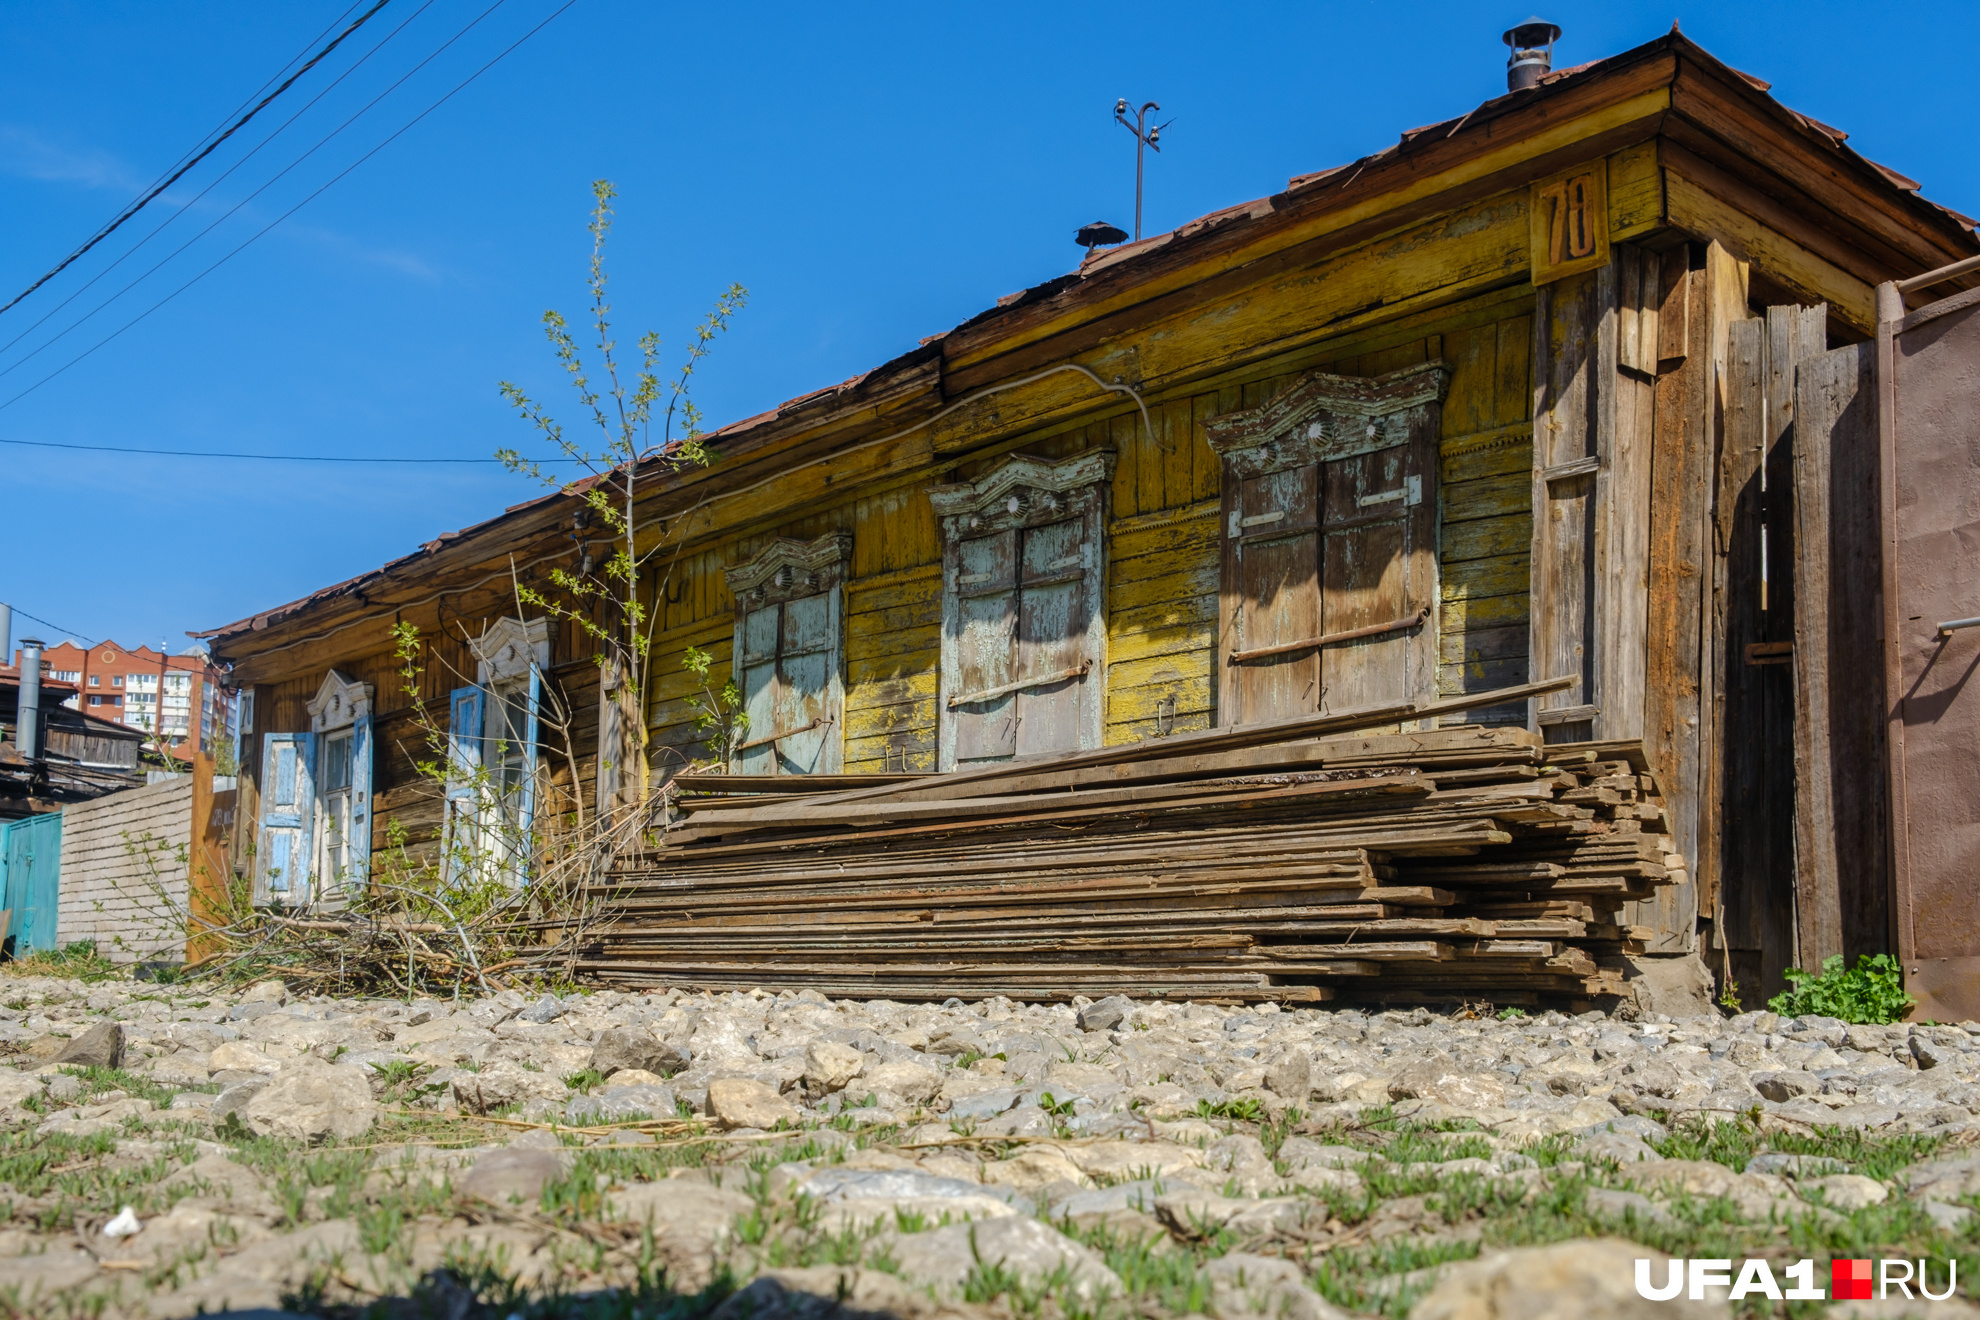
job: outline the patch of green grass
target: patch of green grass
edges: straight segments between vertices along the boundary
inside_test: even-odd
[[[1197,1116],[1204,1119],[1213,1118],[1250,1122],[1261,1121],[1265,1116],[1262,1102],[1255,1097],[1238,1097],[1216,1102],[1199,1100],[1196,1107]]]
[[[1479,1242],[1447,1239],[1432,1241],[1401,1238],[1365,1248],[1336,1249],[1319,1259],[1311,1280],[1315,1290],[1332,1303],[1357,1312],[1371,1312],[1399,1318],[1406,1316],[1417,1299],[1432,1286],[1427,1279],[1412,1286],[1378,1288],[1382,1281],[1451,1262],[1475,1258],[1480,1248]]]
[[[1818,1128],[1810,1135],[1779,1132],[1764,1136],[1750,1117],[1742,1116],[1733,1120],[1689,1118],[1673,1123],[1669,1138],[1648,1143],[1666,1158],[1709,1160],[1741,1173],[1754,1156],[1764,1151],[1821,1157],[1838,1162],[1863,1175],[1881,1180],[1889,1178],[1904,1167],[1933,1158],[1946,1146],[1945,1138],[1919,1134],[1877,1135],[1856,1129]]]
[[[90,1097],[109,1091],[122,1091],[128,1096],[149,1100],[159,1109],[169,1108],[172,1097],[182,1088],[162,1086],[151,1079],[122,1069],[91,1066],[64,1066],[62,1072],[82,1082],[85,1089],[80,1103],[99,1103]]]
[[[39,976],[76,979],[89,983],[126,978],[125,971],[99,954],[94,941],[77,941],[55,950],[36,951],[0,964],[0,973],[13,976]]]
[[[112,1163],[117,1137],[106,1131],[83,1137],[24,1130],[0,1135],[0,1181],[16,1194],[39,1203],[31,1210],[33,1222],[45,1232],[72,1226],[79,1214],[107,1218],[129,1204],[142,1216],[162,1212],[186,1196],[198,1194],[202,1186],[188,1179],[167,1187],[165,1182],[192,1158],[191,1143],[171,1143],[158,1156],[139,1162]]]
[[[1383,1146],[1379,1153],[1382,1158],[1394,1164],[1443,1161],[1464,1158],[1490,1159],[1494,1152],[1490,1144],[1480,1136],[1462,1137],[1456,1140],[1446,1140],[1434,1129],[1412,1126],[1400,1132]]]
[[[1170,1315],[1203,1314],[1209,1308],[1211,1289],[1199,1266],[1203,1252],[1180,1247],[1161,1234],[1138,1234],[1103,1223],[1082,1230],[1068,1219],[1056,1225],[1059,1231],[1097,1252],[1123,1282],[1126,1298],[1138,1307],[1152,1306],[1154,1313]]]

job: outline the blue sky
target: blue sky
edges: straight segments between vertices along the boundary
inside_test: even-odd
[[[1073,267],[1072,229],[1093,218],[1132,223],[1132,141],[1109,117],[1116,96],[1159,100],[1176,121],[1150,165],[1146,228],[1154,232],[1386,145],[1403,129],[1454,115],[1503,90],[1501,31],[1525,11],[1477,4],[677,5],[579,0],[477,81],[219,269],[72,368],[8,404],[319,187],[557,9],[556,0],[392,0],[351,42],[105,245],[0,319],[0,344],[15,339],[176,210],[184,212],[138,253],[0,355],[0,438],[234,452],[479,457],[532,438],[497,396],[496,381],[514,378],[570,414],[538,325],[544,308],[581,309],[590,180],[609,176],[621,189],[613,266],[620,342],[657,329],[672,349],[728,282],[748,285],[752,301],[699,376],[699,401],[713,423],[747,415],[880,363],[1009,293]],[[360,572],[537,492],[498,468],[356,468],[156,458],[0,447],[0,597],[59,628],[126,645],[171,642]],[[0,29],[0,300],[13,296],[162,173],[345,11],[346,0],[239,3],[14,3]],[[1872,28],[1860,3],[1680,5],[1675,2],[1555,5],[1563,65],[1609,55],[1659,35],[1678,17],[1689,35],[1953,207],[1980,214],[1980,175],[1958,52],[1971,46],[1971,4],[1880,7]],[[215,229],[110,307],[23,363],[22,357],[153,260],[218,219]],[[281,181],[221,218],[290,161],[484,13],[468,32]],[[402,30],[233,175],[199,193],[408,17]]]

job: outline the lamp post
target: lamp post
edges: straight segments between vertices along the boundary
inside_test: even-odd
[[[1124,98],[1119,98],[1114,109],[1115,119],[1137,139],[1134,238],[1137,242],[1142,237],[1142,208],[1145,149],[1152,149],[1159,152],[1159,134],[1174,121],[1150,128],[1146,125],[1149,111],[1161,109],[1158,103],[1152,101],[1142,104],[1131,123],[1128,118],[1129,102]]]

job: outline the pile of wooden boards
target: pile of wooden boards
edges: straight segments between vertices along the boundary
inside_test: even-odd
[[[1205,1000],[1557,1003],[1620,993],[1616,954],[1636,951],[1648,933],[1618,921],[1624,906],[1685,877],[1639,743],[1546,745],[1525,729],[1476,726],[1315,737],[1310,717],[1283,738],[1215,732],[1027,762],[941,775],[810,778],[692,775],[676,780],[666,845],[598,891],[609,917],[581,969],[623,984],[728,989],[806,987],[837,997],[1058,999],[1119,993]]]

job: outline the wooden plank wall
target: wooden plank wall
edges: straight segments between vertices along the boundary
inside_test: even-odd
[[[1257,377],[1151,403],[1152,436],[1133,412],[1035,435],[941,469],[941,481],[978,478],[1015,450],[1057,460],[1107,446],[1118,455],[1110,498],[1105,742],[1112,744],[1212,727],[1218,717],[1214,653],[1218,581],[1220,465],[1203,432],[1210,417],[1262,404],[1308,369],[1367,377],[1441,357],[1453,366],[1440,443],[1441,546],[1439,694],[1452,695],[1524,681],[1527,675],[1531,291],[1519,286],[1337,342]],[[772,535],[808,539],[836,530],[854,537],[845,611],[846,772],[933,771],[940,642],[940,539],[924,489],[938,478],[932,473],[869,492],[766,532],[687,548],[656,582],[657,630],[650,724],[663,776],[708,753],[693,725],[697,683],[681,663],[690,644],[711,654],[710,685],[718,689],[730,672],[734,607],[721,572],[755,554]],[[1524,720],[1524,708],[1472,713],[1501,723]]]
[[[421,629],[425,652],[415,691],[408,691],[397,655],[390,649],[338,660],[334,667],[348,678],[372,685],[374,706],[373,857],[384,858],[392,830],[399,828],[414,860],[436,856],[442,824],[441,790],[419,770],[420,763],[444,763],[449,691],[473,683],[475,664],[467,639],[479,635],[496,616],[451,613],[443,608],[432,626]],[[553,801],[567,805],[575,784],[588,815],[595,805],[598,681],[593,645],[575,624],[552,627],[549,692],[570,714],[568,739],[546,725],[542,735]],[[255,687],[255,732],[242,739],[237,814],[242,826],[234,832],[232,864],[245,869],[256,832],[262,733],[308,730],[307,702],[314,697],[328,669],[314,669],[282,682]]]
[[[1796,557],[1795,696],[1796,887],[1801,966],[1813,969],[1827,956],[1891,952],[1881,627],[1880,474],[1873,372],[1875,345],[1866,342],[1803,357],[1797,374],[1794,464]]]

